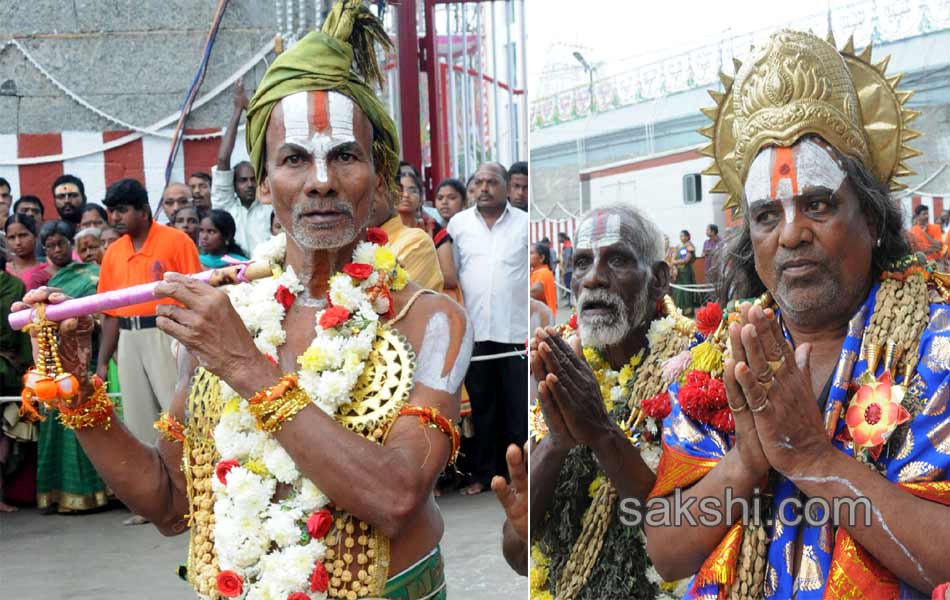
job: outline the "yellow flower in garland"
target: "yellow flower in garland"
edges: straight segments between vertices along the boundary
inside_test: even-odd
[[[233,398],[227,402],[222,411],[223,414],[232,414],[238,412],[240,409],[240,398]]]
[[[547,589],[549,574],[548,559],[541,550],[538,544],[533,544],[531,551],[531,557],[533,565],[529,574],[529,587],[531,600],[553,600],[553,596]]]
[[[250,460],[243,464],[244,467],[251,472],[263,477],[268,475],[269,472],[261,460]]]
[[[598,491],[603,485],[606,481],[605,475],[600,474],[593,480],[589,486],[588,495],[590,498],[594,498]]]
[[[397,265],[397,274],[395,278],[391,287],[394,291],[398,291],[404,288],[408,284],[409,280],[409,274],[401,265]]]
[[[328,369],[333,363],[334,357],[319,345],[312,345],[298,358],[298,362],[304,369],[318,372]]]
[[[387,247],[381,246],[375,250],[374,256],[375,268],[383,271],[388,272],[394,269],[396,265],[395,257],[392,251]]]

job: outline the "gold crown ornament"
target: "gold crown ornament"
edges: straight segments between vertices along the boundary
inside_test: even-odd
[[[824,40],[810,33],[782,30],[772,35],[766,45],[755,52],[752,59],[745,63],[735,60],[736,78],[720,73],[724,91],[708,91],[717,105],[702,111],[713,123],[699,131],[712,141],[700,151],[714,161],[702,174],[721,177],[710,191],[729,195],[724,207],[739,214],[744,193],[743,187],[751,162],[765,146],[789,147],[805,135],[816,135],[842,153],[861,161],[892,191],[906,188],[896,179],[915,174],[904,161],[921,153],[906,144],[921,135],[906,125],[920,114],[904,107],[913,92],[896,90],[903,75],[886,76],[889,57],[876,64],[871,63],[871,45],[859,53],[855,52],[853,38],[839,51],[831,34]]]

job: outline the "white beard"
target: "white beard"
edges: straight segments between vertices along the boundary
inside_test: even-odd
[[[646,314],[646,307],[648,299],[648,289],[644,286],[637,294],[635,306],[631,307],[624,305],[620,297],[601,289],[591,290],[583,289],[578,298],[578,333],[583,345],[601,349],[620,342],[630,331],[633,326],[640,324]],[[610,305],[612,314],[598,315],[585,315],[583,308],[585,303],[594,301]]]

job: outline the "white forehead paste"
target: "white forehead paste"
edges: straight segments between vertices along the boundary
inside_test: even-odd
[[[440,312],[432,316],[426,328],[418,356],[415,377],[416,381],[432,389],[454,394],[459,388],[467,371],[473,348],[473,331],[470,320],[466,320],[466,327],[456,360],[447,374],[442,376],[451,338],[448,318],[445,313]]]
[[[583,222],[576,236],[576,249],[592,250],[617,243],[621,240],[620,232],[621,228],[621,216],[617,214],[604,215],[603,213],[598,213]]]
[[[824,187],[833,191],[839,188],[846,175],[838,164],[825,149],[813,140],[805,139],[792,148],[794,157],[798,191],[799,194],[810,188]],[[796,209],[791,177],[781,178],[777,183],[775,197],[772,196],[771,178],[774,159],[777,149],[773,147],[768,147],[758,154],[751,165],[744,188],[746,196],[747,203],[770,199],[782,202],[786,223],[793,223]]]
[[[310,92],[305,91],[286,96],[281,101],[285,130],[285,143],[291,143],[301,146],[313,155],[319,183],[326,183],[328,179],[327,157],[331,150],[338,146],[355,141],[353,126],[353,103],[349,98],[336,92],[328,92],[329,130],[313,131],[309,116]]]

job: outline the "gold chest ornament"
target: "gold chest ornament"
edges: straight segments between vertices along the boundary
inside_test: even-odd
[[[217,590],[218,561],[214,545],[214,497],[211,480],[220,457],[215,447],[213,434],[226,400],[222,398],[219,378],[200,367],[194,377],[186,407],[186,435],[184,444],[182,469],[186,479],[190,511],[189,522],[191,528],[187,564],[188,580],[200,597],[215,600],[220,597]],[[407,339],[389,326],[380,326],[365,367],[353,390],[353,401],[340,407],[333,416],[344,428],[380,445],[384,444],[400,409],[406,404],[413,386],[415,355]],[[325,538],[327,549],[324,561],[330,580],[327,594],[329,598],[355,599],[381,595],[386,583],[390,563],[389,540],[370,525],[338,509],[334,514],[334,525]]]

